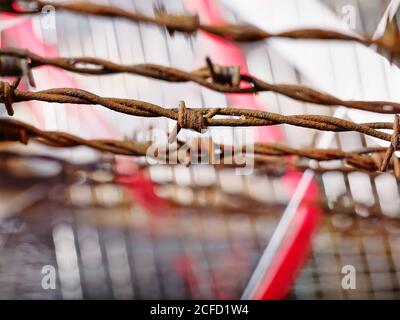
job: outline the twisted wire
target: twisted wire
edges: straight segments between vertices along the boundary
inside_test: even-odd
[[[372,172],[380,170],[381,164],[377,159],[386,152],[387,148],[378,147],[372,148],[366,148],[350,152],[343,151],[339,149],[299,148],[295,148],[285,145],[277,143],[256,143],[253,149],[246,145],[240,146],[235,146],[213,143],[200,146],[198,143],[195,148],[204,148],[211,149],[211,153],[215,153],[216,149],[220,149],[223,156],[228,149],[230,155],[238,151],[245,152],[252,150],[251,155],[254,155],[256,165],[261,165],[267,163],[278,165],[305,167],[304,163],[299,160],[304,159],[312,159],[317,161],[344,160],[350,167]],[[85,146],[103,152],[108,152],[113,154],[135,156],[147,156],[149,149],[152,145],[152,142],[137,142],[130,140],[96,139],[84,139],[75,135],[68,133],[56,131],[44,131],[24,122],[10,118],[0,118],[0,142],[9,142],[16,141],[25,144],[32,140],[53,147],[68,147]],[[153,156],[157,156],[165,152],[170,156],[179,151],[182,142],[178,141],[178,144],[171,148],[171,144],[167,144]],[[394,161],[388,163],[387,168],[395,170],[395,166],[399,164]],[[332,169],[338,171],[342,170],[347,171],[348,167]],[[295,156],[295,158],[276,159],[276,157],[281,158],[287,156]],[[210,152],[210,150],[201,150],[201,152]]]
[[[99,96],[84,90],[72,88],[58,88],[39,91],[24,91],[16,89],[17,81],[11,85],[0,81],[0,103],[5,103],[9,115],[13,114],[13,103],[33,100],[54,103],[88,105],[100,105],[117,112],[140,117],[165,117],[177,122],[180,128],[197,130],[213,126],[267,126],[285,124],[301,127],[333,132],[354,131],[386,141],[391,141],[391,135],[377,129],[393,129],[393,122],[356,123],[351,121],[324,115],[283,115],[270,112],[240,108],[225,107],[207,108],[185,108],[185,112],[180,114],[179,108],[167,108],[139,100],[104,97]],[[216,118],[214,116],[230,116]]]
[[[57,10],[71,12],[76,14],[89,15],[112,18],[122,18],[137,23],[154,25],[159,27],[166,28],[169,33],[179,32],[190,35],[198,31],[204,31],[231,41],[245,42],[266,40],[272,38],[282,38],[312,40],[331,40],[354,41],[367,45],[375,44],[391,51],[395,49],[395,44],[388,40],[392,39],[373,39],[368,36],[361,37],[356,35],[352,35],[330,30],[306,28],[276,33],[267,32],[251,25],[235,24],[221,24],[215,25],[202,23],[197,15],[185,14],[170,14],[163,8],[156,8],[154,11],[154,16],[149,16],[139,12],[125,9],[119,7],[86,2],[82,1],[56,3],[47,1],[37,0],[24,0],[35,6],[36,12],[40,12],[45,6],[51,6]],[[26,13],[23,11],[14,10],[15,13]]]
[[[400,113],[400,103],[389,101],[372,101],[344,100],[327,93],[316,90],[303,85],[275,84],[266,82],[254,76],[240,73],[239,67],[225,66],[214,64],[207,57],[207,66],[198,69],[190,72],[175,68],[154,64],[123,65],[102,59],[90,57],[73,57],[69,58],[61,57],[48,58],[37,55],[27,50],[12,48],[0,49],[0,75],[23,75],[27,63],[27,69],[43,66],[51,66],[72,72],[90,75],[102,75],[120,73],[128,73],[171,82],[193,82],[212,90],[224,93],[241,93],[274,92],[299,101],[328,106],[340,105],[345,107],[367,111],[392,114]],[[34,82],[31,73],[27,72],[30,83]]]

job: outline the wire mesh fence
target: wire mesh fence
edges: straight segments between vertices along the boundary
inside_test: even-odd
[[[33,20],[46,45],[38,40],[26,41],[30,26],[23,23],[12,31],[19,36],[2,35],[0,74],[26,76],[21,88],[3,81],[0,97],[10,115],[15,111],[16,120],[0,119],[1,149],[14,150],[14,141],[30,144],[15,154],[3,151],[0,158],[0,193],[4,203],[0,208],[0,298],[87,299],[101,298],[128,299],[233,299],[240,298],[292,195],[285,181],[285,173],[295,170],[303,171],[310,167],[316,172],[315,181],[321,190],[317,205],[323,209],[324,217],[314,237],[308,262],[293,285],[288,298],[296,299],[341,298],[399,298],[399,227],[397,219],[400,208],[397,149],[398,129],[392,115],[361,121],[350,112],[338,112],[335,105],[364,110],[396,114],[398,108],[387,65],[367,65],[363,46],[347,41],[312,48],[308,53],[325,76],[320,83],[313,83],[307,72],[281,52],[279,46],[263,41],[241,48],[246,66],[238,67],[219,61],[201,36],[187,37],[180,34],[182,17],[189,17],[187,5],[180,1],[168,1],[153,19],[153,2],[105,1],[95,3],[115,6],[136,14],[150,24],[135,24],[124,20],[75,15],[54,2],[57,11],[56,28],[45,29],[36,15]],[[139,160],[110,154],[143,155],[152,128],[161,128],[167,133],[175,132],[181,142],[199,137],[192,129],[208,129],[205,135],[219,147],[240,146],[240,134],[245,130],[265,138],[266,134],[255,128],[245,129],[241,126],[281,125],[287,144],[263,141],[254,146],[261,156],[251,175],[235,175],[235,168],[203,165],[145,165]],[[356,9],[358,34],[372,34],[388,2],[375,2],[371,9],[364,1],[338,2],[322,1],[330,7],[330,14],[339,15],[345,4]],[[322,28],[279,34],[245,26],[244,33],[258,32],[265,36],[321,38]],[[256,110],[244,109],[249,105],[237,105],[238,99],[218,93],[256,93],[257,104],[268,107]],[[242,37],[239,27],[216,27],[212,22],[195,25],[219,36]],[[42,267],[56,266],[57,290],[42,290]],[[348,265],[357,269],[357,289],[343,289],[343,267]],[[244,25],[241,19],[226,2],[222,15],[233,25]],[[390,53],[397,43],[386,44],[392,33],[386,32],[377,44]],[[298,6],[291,13],[300,20],[311,18],[306,8]],[[386,99],[375,93],[371,79],[385,85]],[[53,157],[43,157],[50,149],[30,143],[34,140],[66,149],[50,148]],[[325,136],[320,129],[332,132],[329,145],[320,146]],[[371,44],[370,38],[349,36],[347,40]],[[62,103],[56,107],[37,103],[36,99]],[[182,98],[190,106],[202,106],[195,109],[177,107]],[[85,145],[108,153],[101,155],[76,145]],[[131,116],[85,104],[99,104]],[[154,23],[175,31],[173,36]],[[329,36],[336,39],[344,34],[334,33]],[[224,133],[222,141],[217,140],[220,132]],[[44,6],[42,1],[27,1]],[[238,77],[246,86],[238,86]],[[28,84],[38,87],[33,92]],[[383,145],[377,139],[391,143]],[[30,150],[29,156],[20,152]]]

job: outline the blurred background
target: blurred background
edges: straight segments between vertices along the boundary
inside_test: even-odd
[[[375,174],[358,171],[347,173],[336,171],[315,174],[309,193],[319,198],[317,211],[306,208],[319,218],[308,220],[293,220],[289,228],[278,224],[301,178],[302,172],[286,172],[284,167],[274,170],[256,167],[250,174],[240,175],[233,169],[201,165],[144,165],[144,159],[99,153],[84,147],[57,149],[33,143],[26,145],[1,142],[0,150],[0,299],[239,299],[248,287],[264,282],[252,274],[266,252],[273,252],[263,272],[271,278],[264,289],[266,298],[312,299],[398,299],[400,291],[400,207],[399,182],[389,173]],[[239,45],[222,41],[203,33],[190,37],[177,33],[172,36],[159,27],[132,23],[126,20],[101,18],[56,11],[34,15],[0,14],[1,48],[24,48],[46,57],[97,57],[124,64],[153,63],[190,70],[204,66],[206,56],[210,56],[215,63],[238,66],[259,78],[274,83],[304,84],[333,94],[344,99],[400,101],[400,93],[396,88],[400,75],[399,69],[374,50],[354,43],[286,40],[278,39]],[[371,35],[376,33],[389,5],[396,7],[398,1],[336,0],[264,0],[180,0],[158,1],[132,0],[102,0],[93,2],[139,11],[152,16],[155,8],[163,7],[172,13],[197,13],[202,21],[210,23],[230,22],[252,24],[269,31],[281,31],[304,27],[317,27]],[[98,76],[79,75],[49,67],[33,69],[36,89],[23,82],[21,88],[35,90],[62,87],[77,87],[103,96],[138,99],[169,107],[177,107],[181,99],[190,107],[225,106],[253,108],[286,114],[318,114],[333,115],[358,122],[393,120],[392,116],[303,103],[269,92],[242,96],[220,94],[191,83],[169,83],[143,77],[125,74]],[[175,122],[162,118],[142,118],[123,115],[98,106],[81,106],[28,102],[15,105],[16,117],[43,129],[65,131],[87,138],[135,139],[141,141],[153,140],[152,129],[157,128],[170,132]],[[282,141],[296,147],[319,146],[323,140],[330,142],[322,147],[351,151],[366,146],[378,146],[380,141],[351,132],[327,135],[313,130],[283,125],[265,128],[209,128],[205,135],[217,143],[239,145],[244,135],[256,141]],[[56,289],[42,288],[43,266],[53,266],[56,271]],[[356,289],[343,288],[343,268],[348,264],[356,269]],[[318,168],[334,168],[343,165],[340,160],[318,163]],[[185,141],[200,134],[182,129],[178,137]],[[289,262],[290,247],[303,250]],[[277,231],[286,237],[277,242]],[[6,117],[5,108],[0,108],[1,117]]]

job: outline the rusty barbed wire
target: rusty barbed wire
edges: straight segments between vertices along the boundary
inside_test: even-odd
[[[386,141],[391,141],[391,135],[377,129],[393,129],[393,122],[356,123],[351,121],[324,115],[285,115],[264,111],[228,107],[202,108],[187,108],[182,100],[178,108],[167,108],[139,100],[105,97],[99,96],[84,90],[72,88],[58,88],[39,91],[38,92],[17,90],[20,79],[19,77],[13,84],[0,81],[0,103],[4,103],[9,116],[14,115],[13,103],[34,100],[52,103],[90,105],[100,105],[114,111],[130,115],[144,117],[164,117],[176,121],[178,127],[201,132],[211,126],[229,126],[233,127],[242,126],[267,126],[283,124],[326,131],[340,132],[347,131],[354,131]],[[214,116],[225,116],[218,118]]]
[[[133,22],[153,25],[164,28],[172,35],[176,32],[180,32],[187,35],[191,35],[199,31],[203,31],[231,41],[245,42],[266,40],[272,38],[281,38],[311,40],[330,40],[351,41],[360,43],[367,46],[374,45],[388,53],[392,57],[400,54],[400,34],[394,23],[389,21],[387,30],[381,38],[374,39],[369,36],[361,36],[348,34],[330,30],[306,28],[276,33],[271,33],[251,25],[235,24],[225,24],[213,25],[201,23],[198,15],[188,14],[173,14],[169,13],[163,8],[155,8],[154,12],[154,16],[148,16],[142,13],[113,6],[100,4],[83,2],[84,1],[62,3],[37,0],[27,0],[21,1],[30,4],[29,10],[22,8],[17,9],[12,4],[17,3],[17,0],[4,0],[4,5],[0,6],[0,10],[16,13],[23,13],[40,12],[45,6],[51,6],[57,10],[71,12],[77,14],[91,15],[112,18],[122,18]]]
[[[395,115],[393,131],[391,138],[391,142],[389,147],[388,148],[382,163],[380,171],[385,171],[387,167],[389,162],[393,155],[395,151],[399,149],[400,143],[399,139],[400,129],[400,120],[399,115]]]
[[[348,167],[338,167],[330,170],[349,172],[353,168],[373,172],[380,171],[382,164],[382,156],[388,148],[379,147],[362,149],[350,152],[343,151],[339,149],[304,148],[300,149],[277,143],[256,143],[252,149],[249,145],[235,146],[214,143],[208,136],[206,144],[199,142],[196,137],[194,141],[188,141],[189,149],[183,149],[183,154],[181,147],[185,142],[179,141],[174,145],[167,142],[163,145],[158,144],[155,149],[152,141],[144,142],[136,142],[129,139],[122,140],[102,139],[84,139],[72,134],[58,131],[44,131],[24,122],[9,118],[0,118],[0,142],[19,142],[25,144],[32,140],[53,147],[68,147],[85,146],[103,152],[108,152],[116,155],[164,157],[163,159],[167,160],[177,155],[182,162],[188,165],[190,164],[190,149],[208,156],[208,161],[213,164],[215,155],[219,154],[222,159],[232,160],[231,156],[239,152],[245,153],[249,152],[254,157],[256,166],[271,165],[275,167],[311,168],[315,170],[324,170],[329,171],[329,169],[318,168],[315,164],[305,164],[300,160],[309,159],[318,161],[343,160]],[[396,178],[400,179],[396,172],[399,162],[394,161],[394,155],[392,161],[389,160],[385,169],[393,170]],[[227,166],[237,166],[234,162],[227,161]],[[296,156],[293,158],[281,158],[287,156]],[[224,166],[225,162],[216,164]]]
[[[30,84],[34,86],[34,80],[30,69],[42,66],[51,66],[72,72],[90,75],[102,75],[120,73],[128,73],[171,82],[193,82],[212,90],[224,93],[255,93],[264,91],[277,93],[299,101],[316,104],[330,106],[340,105],[345,107],[367,111],[392,114],[400,113],[400,103],[388,101],[369,101],[343,100],[332,95],[302,85],[274,84],[266,82],[251,75],[241,73],[239,66],[225,66],[214,64],[208,57],[206,66],[190,72],[175,68],[154,64],[121,65],[107,60],[90,57],[73,57],[69,58],[61,57],[49,58],[40,56],[26,50],[13,48],[0,49],[0,76],[26,76]]]

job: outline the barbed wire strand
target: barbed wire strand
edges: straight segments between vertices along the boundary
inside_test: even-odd
[[[158,143],[155,148],[153,142],[136,142],[129,139],[122,140],[104,139],[84,139],[72,134],[58,131],[44,131],[24,122],[10,118],[0,118],[0,141],[5,142],[17,141],[26,144],[31,140],[53,147],[67,147],[86,146],[102,152],[107,152],[120,155],[139,156],[154,156],[155,158],[163,156],[165,160],[177,155],[181,149],[183,142],[179,141],[174,145],[167,142],[163,145]],[[344,160],[346,164],[358,169],[369,171],[380,171],[382,164],[373,159],[373,155],[387,153],[387,148],[379,147],[362,149],[349,152],[336,149],[304,148],[300,149],[277,143],[257,143],[253,146],[245,145],[239,146],[235,146],[220,144],[216,144],[211,140],[207,143],[203,143],[199,140],[195,138],[195,144],[191,141],[187,142],[190,148],[200,151],[200,154],[208,154],[210,160],[212,165],[214,154],[220,154],[222,159],[226,154],[228,158],[237,153],[246,154],[246,152],[254,155],[256,163],[261,163],[270,159],[263,156],[283,157],[286,156],[296,156],[295,161],[288,159],[280,163],[285,165],[300,166],[304,165],[296,160],[303,159],[311,159],[319,161],[340,160]],[[394,169],[400,164],[393,159],[385,165],[385,170],[390,169]],[[184,149],[183,157],[191,156],[186,153],[188,149]],[[346,168],[334,168],[335,171],[346,170]],[[220,152],[216,153],[217,148]],[[228,161],[227,164],[233,164]],[[180,158],[182,154],[178,154]],[[183,159],[184,162],[188,159]]]
[[[399,147],[399,136],[400,132],[399,128],[400,126],[399,119],[399,115],[395,115],[393,131],[391,138],[391,142],[389,147],[388,147],[380,169],[382,171],[386,171],[388,165],[390,160],[394,154],[394,153]]]
[[[154,12],[154,16],[148,16],[142,13],[113,6],[84,2],[83,1],[77,2],[58,3],[38,0],[24,0],[33,5],[35,12],[41,12],[47,5],[57,10],[71,12],[77,14],[98,16],[112,18],[122,18],[133,22],[154,25],[164,28],[172,35],[176,32],[192,35],[198,31],[203,31],[231,41],[245,42],[258,41],[274,38],[281,38],[311,40],[329,40],[354,41],[368,46],[373,44],[384,49],[392,55],[400,52],[400,40],[393,23],[386,34],[378,39],[374,39],[369,36],[361,36],[344,33],[332,30],[327,30],[315,28],[306,28],[275,33],[268,32],[251,25],[235,24],[222,24],[214,25],[202,23],[197,15],[189,14],[170,14],[162,7],[155,8]],[[4,8],[17,13],[31,13],[33,9],[17,11],[10,5]],[[9,0],[10,4],[15,1]]]
[[[100,105],[117,112],[139,117],[165,117],[175,121],[180,128],[189,129],[200,132],[211,126],[229,126],[233,127],[254,126],[267,126],[283,124],[326,131],[342,132],[347,131],[354,131],[386,141],[391,141],[391,135],[376,129],[393,129],[393,122],[356,123],[351,121],[330,116],[322,115],[284,115],[263,111],[229,107],[203,108],[186,108],[184,104],[177,108],[167,108],[139,100],[104,97],[99,96],[84,90],[73,88],[58,88],[39,91],[35,92],[18,90],[19,78],[13,84],[0,81],[0,103],[4,103],[9,116],[14,115],[13,103],[34,100],[52,103],[90,105]],[[226,116],[217,118],[214,116]]]
[[[0,75],[7,76],[21,76],[26,73],[30,83],[34,84],[31,68],[43,66],[51,66],[72,72],[90,75],[102,75],[120,73],[128,73],[171,82],[193,82],[212,90],[224,93],[243,93],[274,92],[299,101],[328,106],[340,106],[367,111],[392,114],[400,113],[400,103],[388,101],[373,101],[343,100],[330,94],[301,85],[279,84],[268,83],[251,75],[240,73],[239,67],[214,64],[208,57],[206,66],[190,72],[175,68],[154,64],[146,64],[124,65],[102,59],[90,57],[73,57],[69,58],[61,57],[48,58],[40,56],[26,50],[14,48],[7,49],[0,49]]]

